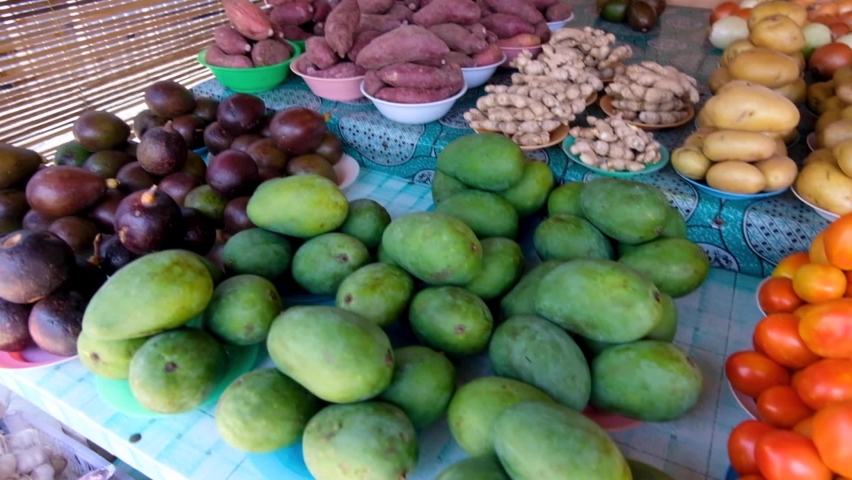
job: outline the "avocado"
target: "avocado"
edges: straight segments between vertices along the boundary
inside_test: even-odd
[[[223,213],[223,223],[225,231],[230,234],[234,234],[248,229],[255,228],[255,226],[248,217],[246,210],[250,197],[246,196],[236,198],[230,201],[226,206]]]
[[[28,325],[33,341],[43,350],[54,355],[65,356],[72,356],[77,354],[77,339],[82,329],[82,320],[88,299],[77,291],[66,289],[62,289],[44,298],[35,304],[30,313]]]
[[[192,151],[187,151],[187,158],[181,171],[182,172],[191,174],[202,184],[206,178],[206,171],[207,167],[205,161],[196,153]]]
[[[104,238],[97,250],[96,255],[99,267],[106,275],[111,275],[137,258],[138,256],[126,248],[121,242],[118,235],[111,235]]]
[[[132,162],[122,167],[117,173],[115,178],[119,183],[118,188],[123,192],[128,194],[139,190],[144,190],[149,188],[157,183],[160,178],[146,171],[139,162]]]
[[[196,209],[183,207],[181,210],[184,226],[184,236],[182,244],[182,248],[199,254],[200,255],[205,255],[209,252],[216,240],[216,230],[213,221]]]
[[[332,165],[336,165],[343,156],[343,147],[339,138],[331,132],[326,132],[323,137],[322,141],[318,147],[316,148],[314,153],[322,157]]]
[[[201,185],[188,193],[184,200],[184,207],[195,208],[218,224],[222,221],[223,214],[228,201],[225,197],[213,189],[208,185]]]
[[[212,99],[205,97],[195,98],[196,105],[194,110],[190,113],[203,119],[206,123],[210,123],[216,121],[216,113],[219,103]]]
[[[26,187],[26,197],[31,208],[49,216],[58,217],[76,214],[94,205],[99,201],[106,190],[106,184],[103,178],[87,170],[78,167],[60,166],[55,166],[40,170],[31,178]]]
[[[137,114],[133,121],[133,132],[137,139],[141,139],[148,130],[157,127],[162,127],[168,122],[167,118],[157,116],[147,108]]]
[[[52,233],[53,233],[67,243],[77,255],[84,254],[92,250],[95,238],[98,233],[97,225],[90,220],[85,218],[73,216],[66,216],[58,219],[53,222],[48,229]]]
[[[0,144],[0,172],[4,172],[0,179],[0,189],[6,189],[26,182],[39,168],[42,164],[42,158],[34,151],[5,144]]]
[[[197,149],[204,146],[203,133],[207,123],[202,119],[194,115],[189,114],[174,118],[171,123],[172,128],[183,137],[186,143],[190,149]]]
[[[654,8],[657,18],[661,16],[667,7],[667,0],[641,0],[650,5]]]
[[[147,171],[155,175],[167,175],[176,171],[180,171],[186,160],[188,149],[187,143],[181,135],[174,131],[168,123],[165,127],[156,127],[151,129],[142,137],[137,152],[137,159],[140,165]]]
[[[15,303],[26,304],[35,302],[50,294],[71,277],[76,263],[73,251],[62,239],[50,232],[21,230],[8,235],[0,241],[0,298]]]
[[[259,135],[252,133],[237,136],[231,144],[230,149],[237,150],[243,152],[247,152],[248,148],[254,143],[258,141],[263,139],[263,137]]]
[[[28,327],[28,319],[32,306],[13,303],[0,299],[0,351],[7,352],[18,352],[23,350],[32,342]]]
[[[58,165],[75,166],[81,166],[92,153],[84,148],[78,141],[70,141],[58,147],[54,159],[54,163]]]
[[[655,26],[657,19],[657,13],[654,7],[643,0],[633,0],[627,9],[627,22],[633,30],[641,32],[648,32]]]
[[[272,139],[264,138],[251,144],[246,151],[253,159],[257,164],[259,168],[271,168],[280,173],[284,173],[288,158],[286,154],[278,148],[275,142]]]
[[[130,135],[130,126],[113,113],[98,111],[86,111],[73,124],[73,134],[77,141],[86,149],[93,152],[112,149],[124,143]]]
[[[126,195],[118,189],[108,189],[98,204],[89,211],[88,217],[95,222],[100,231],[110,233],[114,232],[114,222],[115,212],[118,206]]]
[[[124,246],[132,252],[142,255],[162,250],[178,247],[182,243],[185,231],[183,219],[180,208],[174,200],[155,186],[148,190],[135,192],[124,198],[117,208],[114,221],[114,229]]]
[[[225,132],[219,122],[213,122],[206,127],[203,133],[203,137],[204,143],[211,154],[215,155],[225,150],[229,149],[235,137]]]
[[[248,133],[252,133],[258,130],[265,120],[266,108],[264,101],[260,98],[253,95],[237,93],[227,97],[221,101],[217,109],[217,120],[224,132],[234,137]]]
[[[292,158],[287,164],[285,170],[287,175],[291,175],[313,174],[325,177],[337,184],[338,178],[333,166],[322,156],[315,154],[308,154]]]
[[[211,161],[206,173],[206,180],[210,187],[229,199],[252,194],[259,183],[257,163],[246,153],[241,151],[229,149],[217,154]]]
[[[166,118],[172,119],[192,112],[196,107],[195,99],[192,93],[186,88],[177,82],[170,80],[164,80],[153,83],[144,90],[144,100],[150,111],[155,115]]]
[[[74,290],[78,292],[88,299],[92,297],[102,285],[106,282],[107,278],[106,274],[96,264],[98,260],[96,257],[84,258],[78,255],[76,263],[76,267],[67,285],[73,285]],[[96,236],[96,242],[100,242],[100,236]]]
[[[22,221],[23,229],[31,231],[48,231],[49,225],[59,217],[52,217],[31,209],[24,216]]]
[[[158,188],[170,196],[179,205],[183,205],[185,198],[189,192],[200,185],[200,183],[197,178],[190,174],[185,172],[175,172],[163,178],[158,184]]]
[[[92,153],[81,167],[105,179],[115,178],[119,170],[126,165],[135,161],[134,157],[122,151],[114,150],[106,150]]]
[[[5,234],[10,233],[21,228],[25,216],[29,209],[25,194],[23,191],[15,189],[9,189],[7,190],[0,190],[0,234]]]
[[[617,23],[622,23],[626,20],[627,16],[628,7],[630,3],[630,0],[608,0],[603,6],[600,11],[600,15],[604,20]]]

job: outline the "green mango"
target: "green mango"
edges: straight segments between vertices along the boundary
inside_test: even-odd
[[[645,339],[672,342],[676,335],[678,324],[678,312],[677,307],[672,297],[666,293],[661,293],[661,298],[663,309],[662,317],[660,321],[645,337]]]
[[[661,235],[661,237],[668,238],[686,238],[687,234],[687,226],[686,221],[677,208],[673,207],[670,207],[663,228]]]
[[[517,210],[519,217],[525,217],[535,214],[544,206],[555,183],[553,172],[547,164],[533,160],[527,160],[525,164],[522,178],[518,183],[497,193],[510,203]]]
[[[495,454],[492,435],[494,423],[503,411],[512,405],[523,402],[553,402],[547,394],[532,386],[513,379],[493,376],[477,378],[459,388],[450,403],[447,414],[450,432],[461,448],[471,457],[491,456]]]
[[[491,191],[500,191],[510,188],[522,179],[524,168],[524,153],[516,143],[503,135],[494,133],[483,133],[463,136],[449,143],[437,157],[437,169],[447,175],[473,188]]]
[[[505,472],[500,464],[499,460],[493,457],[478,457],[476,458],[469,458],[460,461],[446,468],[440,474],[435,480],[512,480]]]
[[[648,334],[661,320],[663,312],[660,293],[654,284],[635,271],[616,262],[605,260],[575,260],[559,266],[542,279],[540,287],[536,290],[536,313],[561,327],[593,340],[616,343],[638,340]]]
[[[546,219],[537,226],[534,232],[533,239],[534,247],[538,255],[543,261],[554,260],[599,259],[612,259],[614,255],[612,245],[606,237],[590,223],[581,217],[567,214],[557,214]]]
[[[496,237],[483,239],[481,243],[483,248],[483,268],[465,288],[484,300],[491,300],[502,295],[516,284],[523,273],[525,259],[521,248],[515,241],[505,238]]]
[[[514,480],[566,479],[587,480],[632,480],[630,468],[616,444],[603,429],[580,413],[559,404],[536,402],[526,402],[510,406],[494,421],[493,436],[496,453],[509,476]]]
[[[516,379],[540,389],[556,401],[581,412],[588,403],[591,391],[591,376],[587,362],[579,346],[566,332],[550,322],[535,316],[524,315],[510,318],[496,329],[490,343],[489,352],[492,367],[496,375]]]
[[[477,296],[460,287],[431,287],[422,290],[414,296],[409,309],[409,321],[415,334],[421,342],[447,354],[460,357],[479,353],[486,348],[492,332],[493,322],[492,316],[486,304]]]
[[[344,279],[337,291],[335,305],[339,308],[353,312],[375,323],[382,328],[390,326],[403,314],[413,294],[414,283],[411,277],[399,267],[382,263],[376,263],[362,267]]]
[[[619,262],[637,271],[654,282],[660,291],[675,298],[679,298],[687,295],[699,288],[706,278],[710,270],[710,262],[703,249],[695,243],[683,238],[664,238],[641,245],[620,258]]]
[[[542,279],[553,270],[564,262],[556,260],[552,260],[541,264],[535,267],[523,276],[517,284],[501,299],[500,303],[502,318],[507,319],[514,316],[521,315],[536,315],[535,300],[536,293]]]
[[[282,276],[290,267],[293,252],[289,240],[283,236],[257,227],[239,232],[228,239],[223,250],[223,263],[226,270],[232,274],[248,274],[257,275],[272,281]]]
[[[224,281],[214,290],[214,294],[203,315],[203,326],[221,341],[228,344],[243,346],[256,344],[265,341],[272,322],[281,311],[282,301],[275,287],[270,281],[256,275],[238,275]]]
[[[120,380],[128,378],[130,362],[137,350],[147,341],[147,337],[124,340],[98,340],[90,338],[84,330],[77,338],[77,350],[81,363],[92,373],[101,377]]]
[[[116,272],[97,292],[89,302],[83,317],[83,328],[93,340],[122,340],[150,336],[162,331],[180,327],[202,313],[212,297],[214,289],[213,281],[206,266],[195,253],[181,250],[170,250],[150,254],[133,261]]]
[[[582,217],[583,213],[580,203],[580,195],[584,187],[584,183],[579,181],[565,183],[554,189],[550,194],[547,201],[548,212],[548,216],[552,216],[560,214],[567,214]]]
[[[498,237],[515,238],[518,232],[518,213],[512,205],[497,194],[493,193],[475,190],[469,190],[457,194],[436,205],[434,211],[454,217],[462,221],[471,228],[478,238]]]
[[[370,254],[367,248],[356,238],[346,234],[333,232],[320,235],[309,240],[300,246],[293,257],[292,268],[292,275],[297,284],[312,294],[331,296],[335,295],[344,279],[370,261]]]
[[[631,471],[633,478],[632,480],[675,480],[673,477],[649,465],[629,458],[627,461]]]
[[[605,350],[593,360],[591,367],[592,377],[592,391],[591,404],[600,411],[616,413],[626,417],[649,422],[665,422],[679,419],[696,405],[700,397],[703,381],[702,374],[693,360],[677,347],[667,342],[652,340],[643,340],[637,342],[614,346]]]
[[[611,178],[600,178],[585,184],[580,195],[580,204],[584,217],[606,235],[621,243],[638,244],[654,240],[662,234],[671,208],[664,194],[655,187],[638,182]]]
[[[334,307],[322,306],[297,306],[280,313],[273,323],[267,339],[267,349],[273,362],[280,371],[296,381],[322,400],[337,403],[348,403],[362,401],[375,397],[387,388],[393,375],[394,361],[393,352],[387,335],[374,323],[354,313]]]
[[[455,390],[456,384],[456,374],[454,365],[442,354],[426,347],[418,346],[410,346],[394,350],[395,366],[393,378],[387,389],[378,398],[395,405],[404,411],[416,429],[425,427],[440,419],[445,413]]]
[[[463,222],[453,217],[435,212],[414,212],[395,219],[386,229],[382,239],[382,245],[388,258],[417,278],[433,285],[464,285],[472,281],[482,268],[482,245],[472,230]]]
[[[379,262],[384,264],[393,265],[397,265],[395,261],[392,260],[387,252],[387,249],[385,248],[383,243],[380,243],[377,249],[376,257]]]
[[[431,190],[433,201],[436,204],[461,192],[469,190],[468,186],[452,177],[436,170],[431,181]]]
[[[254,453],[269,453],[293,445],[299,441],[310,418],[320,410],[320,401],[297,383],[273,368],[266,368],[247,373],[236,379],[222,394],[218,402],[215,414],[215,424],[223,440],[232,446],[242,451]]]
[[[345,196],[334,182],[324,177],[311,174],[305,174],[273,179],[262,183],[253,194],[246,208],[247,214],[252,223],[258,227],[285,235],[300,238],[309,238],[338,229],[346,221],[349,205]]]
[[[371,250],[377,247],[381,241],[382,235],[385,229],[391,222],[391,217],[387,211],[382,205],[375,201],[370,199],[362,198],[350,202],[347,217],[340,229],[341,232],[352,236],[361,241],[367,248]]]
[[[82,166],[92,153],[86,149],[77,141],[71,141],[59,146],[54,157],[54,162],[56,165],[82,167]]]
[[[415,430],[403,411],[395,406],[382,402],[365,402],[356,404],[327,406],[310,420],[305,430],[302,447],[305,463],[311,475],[317,480],[395,480],[407,478],[417,464],[419,453],[418,439]]]

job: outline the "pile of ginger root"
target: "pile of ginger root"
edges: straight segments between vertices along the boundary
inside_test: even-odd
[[[570,153],[579,157],[582,163],[602,170],[618,172],[619,171],[637,172],[643,170],[649,165],[655,164],[661,160],[660,144],[654,138],[652,134],[627,123],[624,119],[616,116],[604,119],[588,116],[587,121],[589,127],[573,127],[569,133],[575,138],[574,144],[570,147]]]
[[[665,66],[649,61],[644,61],[638,64],[629,65],[624,72],[616,75],[611,84],[607,85],[606,92],[612,99],[612,108],[626,120],[651,125],[673,125],[689,117],[689,110],[700,100],[695,78],[685,74],[670,66]]]
[[[603,80],[612,79],[616,75],[624,72],[626,68],[623,62],[631,58],[633,54],[632,48],[628,45],[615,46],[616,38],[614,34],[587,26],[581,29],[577,28],[564,28],[554,33],[555,41],[552,37],[548,45],[556,46],[560,49],[572,48],[580,54],[585,71]],[[595,91],[603,90],[603,86]]]

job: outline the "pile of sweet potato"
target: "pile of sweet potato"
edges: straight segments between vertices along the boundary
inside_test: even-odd
[[[572,15],[572,8],[571,4],[561,0],[477,0],[483,15],[481,23],[498,37],[497,44],[502,47],[529,47],[543,44],[549,40],[551,34],[547,22],[567,20]]]

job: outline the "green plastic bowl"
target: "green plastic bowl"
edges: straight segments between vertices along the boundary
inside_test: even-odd
[[[300,46],[302,52],[305,52],[306,46],[306,40],[287,40],[288,42],[293,43]]]
[[[302,54],[303,49],[297,42],[285,41],[293,48],[294,54],[290,59],[282,63],[269,66],[249,68],[228,68],[209,65],[205,60],[206,48],[199,53],[196,59],[199,63],[210,69],[216,79],[226,87],[236,92],[243,93],[258,93],[274,89],[290,76],[290,63]]]

